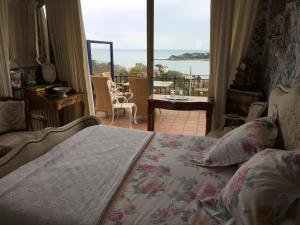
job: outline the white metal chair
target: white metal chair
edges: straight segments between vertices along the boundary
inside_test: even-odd
[[[112,119],[111,123],[113,123],[115,115],[115,110],[117,109],[121,109],[126,111],[127,112],[128,112],[130,120],[129,123],[131,129],[132,127],[132,113],[133,115],[133,120],[135,124],[137,124],[136,119],[137,107],[135,103],[127,102],[133,97],[133,93],[132,92],[128,92],[122,93],[124,92],[119,91],[114,81],[108,80],[107,83],[108,88],[111,99],[112,107]]]

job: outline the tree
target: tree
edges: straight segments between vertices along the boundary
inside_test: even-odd
[[[95,74],[100,74],[104,72],[110,72],[111,70],[111,64],[109,63],[99,63],[98,61],[94,60],[92,60],[92,66],[94,75]],[[116,64],[114,66],[114,71],[117,73],[124,72],[128,73],[127,72],[126,68],[120,65]]]
[[[130,68],[129,72],[132,73],[143,73],[145,72],[146,74],[147,70],[147,66],[141,63],[136,63],[134,67]]]

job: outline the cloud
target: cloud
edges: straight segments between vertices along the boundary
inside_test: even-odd
[[[115,48],[134,49],[145,49],[146,45],[146,0],[81,0],[82,9],[87,39],[92,39],[104,41],[113,41]],[[210,17],[210,0],[155,0],[155,47],[162,49],[184,49],[200,48],[209,49]]]
[[[81,0],[81,4],[83,8],[84,7],[85,10],[101,10],[101,11],[114,9],[115,10],[121,9],[125,10],[130,9],[144,9],[146,4],[146,2],[142,0],[97,0]]]

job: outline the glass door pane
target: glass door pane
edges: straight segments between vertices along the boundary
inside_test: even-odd
[[[113,63],[113,46],[112,42],[91,41],[89,40],[87,41],[88,49],[88,56],[89,60],[90,74],[100,74],[103,76],[110,77],[114,78]]]
[[[172,89],[177,94],[182,95],[203,96],[207,95],[209,74],[209,60],[210,56],[209,52],[210,40],[210,0],[187,0],[183,2],[182,0],[156,0],[154,6],[154,74],[153,93],[170,94]]]

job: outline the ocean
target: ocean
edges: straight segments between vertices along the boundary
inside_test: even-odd
[[[173,70],[181,72],[185,74],[189,74],[191,69],[193,75],[201,75],[202,78],[206,78],[210,75],[209,68],[210,68],[209,64],[209,60],[182,60],[178,61],[170,60],[159,60],[161,59],[165,59],[173,55],[180,55],[186,53],[201,53],[201,51],[187,50],[154,50],[154,65],[159,64],[167,66],[169,70]],[[145,65],[147,64],[147,50],[122,49],[114,49],[114,65],[120,65],[128,69],[135,66],[136,63],[141,63]],[[92,51],[92,59],[97,61],[101,63],[106,63],[110,62],[110,54],[109,49],[98,49],[94,48]]]

